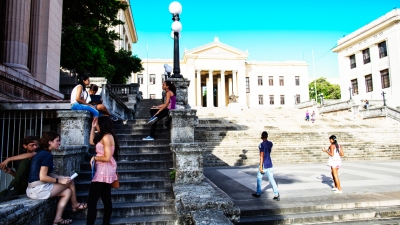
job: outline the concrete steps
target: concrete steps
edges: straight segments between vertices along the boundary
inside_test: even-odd
[[[175,211],[174,196],[172,189],[173,179],[170,178],[171,169],[173,165],[172,160],[172,156],[169,145],[170,141],[170,135],[168,130],[163,128],[163,124],[158,124],[157,139],[154,141],[143,141],[142,138],[147,136],[151,130],[147,124],[148,119],[136,119],[128,121],[117,121],[114,125],[118,140],[121,147],[117,168],[119,176],[120,187],[117,189],[112,189],[112,194],[113,210],[111,224],[126,225],[126,224],[149,225],[169,225],[176,224],[177,219]],[[75,182],[76,186],[78,201],[83,202],[87,202],[89,188],[91,181],[91,170],[89,162],[84,162],[80,165],[81,171]],[[75,213],[71,213],[71,209],[67,209],[64,214],[64,218],[74,218],[74,224],[86,224],[86,210]],[[101,224],[103,215],[103,206],[100,198],[98,204],[98,211],[96,224]],[[94,154],[94,147],[90,149]]]

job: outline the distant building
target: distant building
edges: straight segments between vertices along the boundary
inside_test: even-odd
[[[184,52],[183,58],[180,64],[182,75],[191,81],[188,91],[189,103],[192,107],[226,107],[229,103],[229,96],[233,95],[238,96],[238,101],[242,106],[255,107],[281,107],[292,106],[297,103],[309,100],[308,85],[308,64],[303,61],[270,62],[266,61],[247,61],[248,56],[248,52],[237,49],[223,43],[216,37],[213,42],[207,44]],[[133,83],[138,83],[145,99],[153,98],[162,99],[161,85],[164,80],[164,64],[168,64],[173,67],[173,60],[155,59],[143,59],[142,62],[144,70],[133,75],[130,81]],[[209,90],[213,90],[213,94],[209,96]],[[203,95],[207,92],[207,96]]]
[[[387,105],[395,107],[400,105],[400,13],[400,9],[394,9],[381,17],[342,38],[338,40],[338,45],[332,50],[338,53],[341,93],[342,99],[349,99],[351,94],[353,99],[360,101],[364,99],[373,100],[383,100],[382,92],[386,92],[385,96],[387,101]]]

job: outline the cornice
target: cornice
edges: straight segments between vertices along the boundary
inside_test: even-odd
[[[138,39],[137,33],[136,31],[136,27],[135,27],[133,15],[130,6],[130,0],[119,0],[121,1],[128,6],[126,10],[124,10],[124,14],[126,19],[126,23],[128,27],[131,38],[133,43],[137,43]]]
[[[378,33],[386,28],[391,26],[395,24],[400,21],[400,9],[394,9],[382,16],[368,24],[360,28],[346,36],[338,40],[338,46],[331,50],[334,52],[338,52],[353,45],[370,36],[374,34]]]

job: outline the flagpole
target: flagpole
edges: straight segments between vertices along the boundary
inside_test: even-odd
[[[313,72],[314,84],[315,100],[317,103],[317,95],[316,82],[315,69],[314,54],[313,50],[312,48],[312,52],[313,68]]]

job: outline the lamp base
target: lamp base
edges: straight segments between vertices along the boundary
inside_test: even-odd
[[[182,78],[184,77],[180,74],[174,74],[169,77],[171,78]]]

